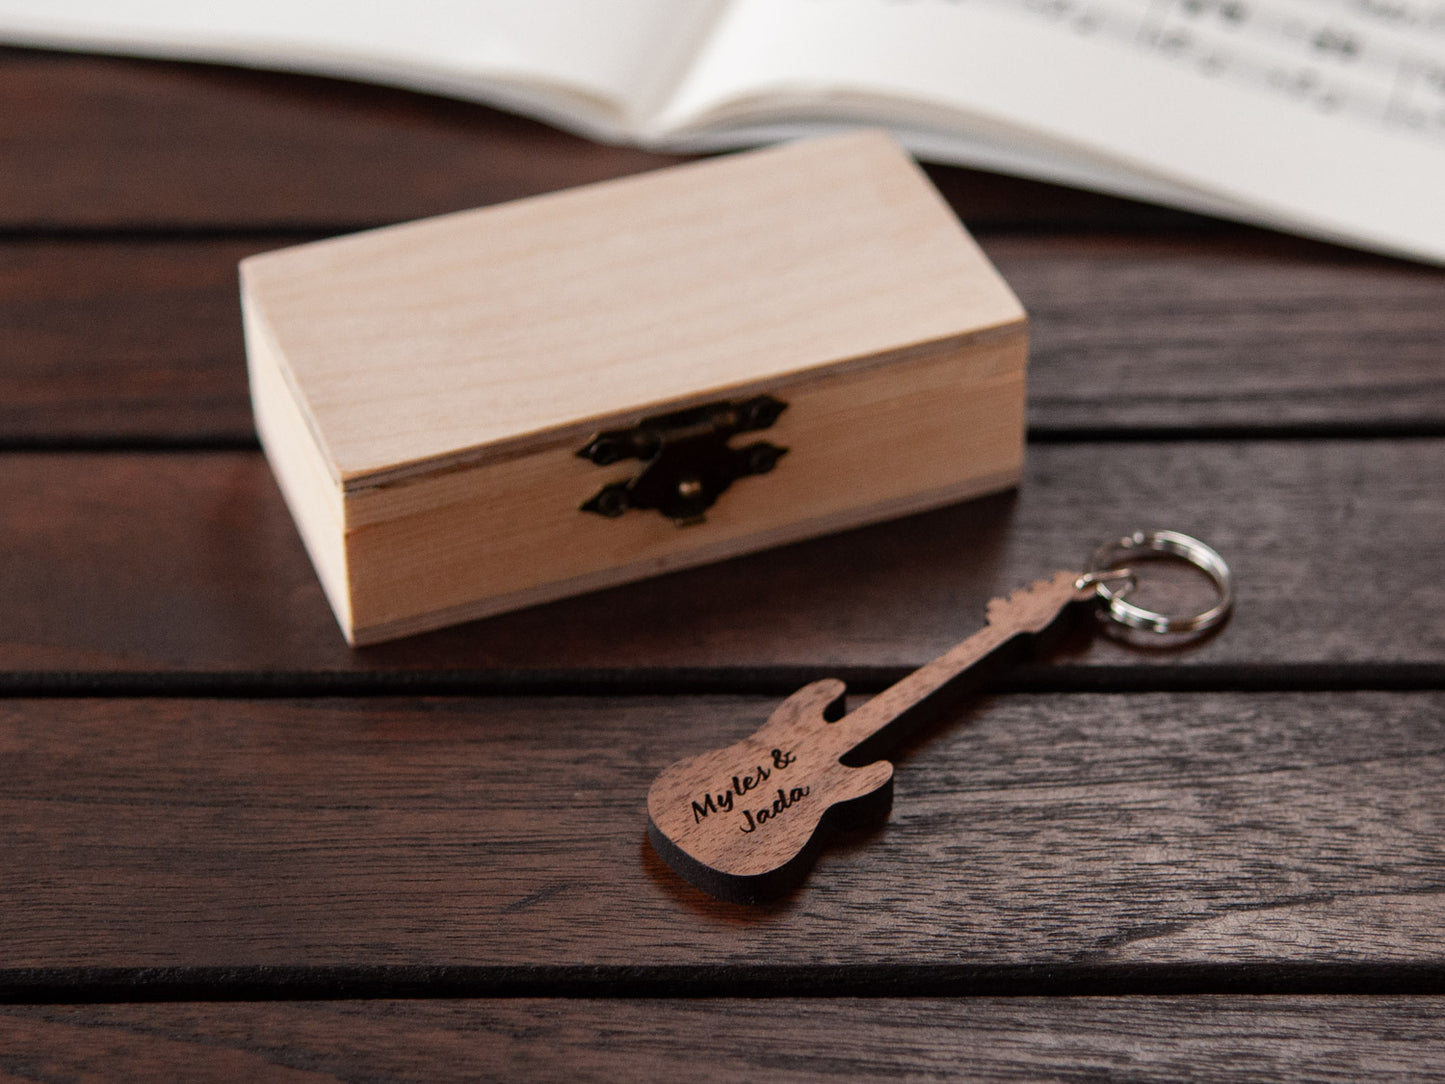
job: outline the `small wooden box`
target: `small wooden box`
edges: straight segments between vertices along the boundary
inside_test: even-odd
[[[1026,319],[1020,304],[918,168],[884,133],[864,132],[762,150],[258,255],[241,263],[242,298],[253,401],[261,440],[345,635],[355,645],[379,641],[959,500],[1016,484],[1022,461]]]

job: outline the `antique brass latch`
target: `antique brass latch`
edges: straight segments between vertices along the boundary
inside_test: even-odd
[[[631,457],[642,461],[643,467],[631,480],[607,484],[580,508],[608,517],[619,517],[629,508],[656,509],[682,526],[703,521],[705,512],[738,477],[769,472],[788,450],[762,440],[736,449],[727,443],[736,433],[769,429],[788,404],[764,394],[738,403],[714,403],[644,419],[632,428],[601,432],[576,454],[602,467]]]

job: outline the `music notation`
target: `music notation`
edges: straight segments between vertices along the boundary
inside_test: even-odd
[[[940,2],[955,6],[984,6],[1046,21],[1062,30],[1143,50],[1191,69],[1201,77],[1243,83],[1299,102],[1303,106],[1398,130],[1445,139],[1445,0],[891,0],[894,7]]]

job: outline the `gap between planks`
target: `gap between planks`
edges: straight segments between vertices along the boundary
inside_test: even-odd
[[[677,998],[824,999],[1184,997],[1193,996],[1445,996],[1445,964],[1344,962],[1272,963],[1265,964],[1017,965],[902,964],[842,966],[751,965],[589,966],[492,967],[455,965],[323,967],[273,966],[0,969],[0,1005],[238,1002],[490,998],[612,999]]]
[[[1288,423],[1256,427],[1183,424],[1176,426],[1122,426],[1096,429],[1066,426],[1030,425],[1025,437],[1030,445],[1172,443],[1232,443],[1246,441],[1262,443],[1294,443],[1313,440],[1429,440],[1445,438],[1445,420],[1422,418],[1352,423]],[[115,436],[76,434],[52,437],[43,435],[0,437],[0,454],[191,454],[260,451],[259,441],[241,434],[217,434],[212,436],[154,435]]]
[[[851,694],[872,696],[910,674],[912,667],[772,667],[740,666],[705,668],[450,669],[438,671],[298,672],[77,671],[0,673],[0,698],[168,698],[259,699],[446,696],[497,697],[540,695],[642,697],[661,695],[712,696],[759,695],[784,697],[808,683],[828,676],[845,681]],[[1113,693],[1182,693],[1379,691],[1400,692],[1445,690],[1445,663],[1393,663],[1207,664],[1178,669],[1155,666],[1025,664],[1013,667],[979,687],[978,696]]]

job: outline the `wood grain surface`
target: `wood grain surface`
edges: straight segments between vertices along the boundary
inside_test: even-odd
[[[283,1004],[50,1006],[0,1009],[0,1070],[17,1079],[164,1077],[217,1082],[257,1076],[283,1081],[458,1081],[540,1079],[598,1080],[643,1079],[813,1081],[880,1078],[1082,1081],[1117,1078],[1214,1082],[1341,1081],[1406,1077],[1424,1081],[1444,1079],[1445,1028],[1440,998],[1298,998],[1185,997],[1181,998],[971,999],[966,1001],[833,999],[567,1001],[515,1000],[308,1002]]]
[[[1122,430],[1226,430],[1319,429],[1367,432],[1373,429],[1439,430],[1445,418],[1445,378],[1440,361],[1445,332],[1445,272],[1257,232],[1241,238],[984,237],[984,247],[1029,310],[1032,330],[1030,424],[1039,435],[1061,431],[1105,435]]]
[[[986,601],[1083,559],[1096,543],[1139,527],[1166,527],[1196,534],[1226,554],[1238,577],[1238,612],[1221,634],[1194,644],[1145,651],[1100,636],[1065,639],[1047,660],[1069,674],[1029,679],[1091,682],[1080,669],[1129,668],[1131,682],[1152,681],[1233,682],[1340,682],[1342,666],[1373,667],[1367,680],[1399,682],[1402,665],[1439,675],[1445,601],[1438,540],[1445,532],[1445,441],[1407,440],[1044,444],[1030,449],[1020,491],[357,652],[345,647],[268,470],[258,453],[124,454],[14,454],[0,458],[0,662],[10,681],[68,681],[66,674],[224,672],[286,683],[289,675],[428,671],[443,682],[578,679],[719,688],[718,681],[753,681],[782,693],[808,677],[838,676],[877,684],[937,655],[982,624]]]
[[[1099,993],[1203,966],[1243,970],[1316,965],[1355,967],[1357,989],[1393,969],[1445,979],[1445,813],[1434,795],[1445,751],[1442,693],[1035,695],[984,699],[897,750],[893,812],[885,823],[827,847],[802,889],[767,908],[713,901],[677,878],[644,842],[646,788],[666,763],[754,731],[776,700],[732,697],[377,700],[7,700],[0,704],[0,739],[9,772],[0,807],[7,830],[7,875],[0,887],[0,994],[96,981],[134,997],[184,981],[284,992],[288,983],[334,981],[339,992],[376,990],[380,966],[421,984],[453,982],[463,991],[512,990],[527,982],[707,993],[732,984],[751,992],[965,991],[1027,973],[1036,992],[1069,990],[1085,975]]]
[[[1025,236],[993,233],[979,240],[1031,314],[1030,419],[1035,434],[1246,429],[1425,430],[1439,434],[1445,421],[1445,379],[1438,360],[1445,333],[1445,273],[1258,233],[1242,237],[1199,238],[1080,235]],[[0,377],[0,444],[138,442],[254,442],[237,297],[236,262],[243,257],[315,236],[283,233],[269,238],[11,240],[0,246],[0,336],[8,346]]]
[[[964,170],[929,171],[1033,315],[1029,467],[1019,492],[361,652],[344,648],[255,442],[245,395],[234,264],[248,254],[305,240],[634,173],[675,159],[592,143],[481,107],[325,79],[0,49],[0,265],[0,854],[0,995],[0,1052],[0,1077],[407,1079],[686,1077],[1287,1080],[1440,1079],[1445,956],[1439,775],[1445,748],[1443,577],[1445,273],[1138,204]],[[664,764],[751,732],[797,684],[833,673],[874,691],[978,628],[985,599],[1080,558],[1096,538],[1155,524],[1192,531],[1221,548],[1239,573],[1239,614],[1212,640],[1158,652],[1067,634],[997,689],[896,749],[897,792],[889,821],[828,847],[802,891],[760,911],[711,901],[677,881],[644,842],[644,793]],[[1176,578],[1156,598],[1184,599],[1192,585]]]
[[[0,367],[0,443],[65,445],[131,442],[255,444],[241,332],[236,264],[242,257],[277,246],[275,240],[180,241],[158,237],[103,241],[10,240],[0,245],[0,342],[4,342],[4,365]]]

